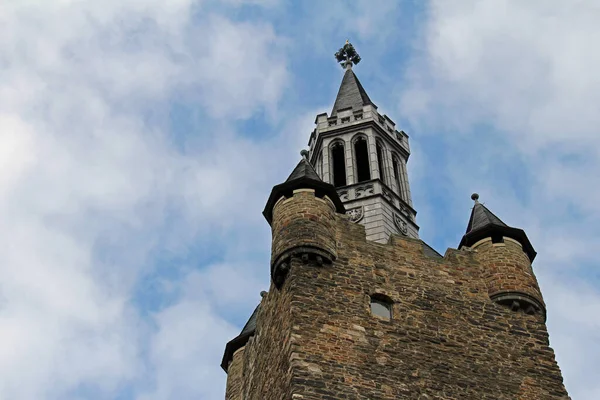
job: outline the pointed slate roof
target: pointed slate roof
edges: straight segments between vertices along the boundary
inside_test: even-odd
[[[221,367],[227,372],[228,367],[229,363],[232,359],[235,352],[246,344],[250,338],[255,333],[257,316],[260,308],[260,303],[256,308],[238,336],[227,343],[223,357]]]
[[[502,226],[506,227],[507,225],[496,216],[488,209],[481,203],[477,202],[474,206],[471,214],[466,232],[467,234],[472,231],[479,229],[488,225],[495,225]]]
[[[482,204],[477,201],[478,197],[475,193],[472,197],[476,202],[472,210],[466,232],[461,241],[458,247],[466,246],[469,247],[484,238],[496,236],[504,236],[509,237],[521,243],[525,252],[532,263],[537,254],[523,230],[521,229],[508,226],[487,208]]]
[[[336,211],[340,213],[345,213],[345,209],[333,185],[322,181],[308,160],[303,157],[285,182],[278,185],[274,186],[272,190],[264,210],[263,214],[270,224],[272,220],[272,211],[275,204],[282,196],[291,197],[294,190],[303,188],[308,189],[314,189],[316,197],[321,197],[328,196],[332,201],[336,207]]]
[[[351,68],[347,68],[341,83],[332,111],[330,116],[335,116],[339,110],[348,108],[357,109],[362,109],[363,106],[373,104],[363,87]]]
[[[322,181],[310,163],[304,158],[297,164],[297,165],[287,179],[286,182],[293,181],[293,180],[305,178],[318,181]]]

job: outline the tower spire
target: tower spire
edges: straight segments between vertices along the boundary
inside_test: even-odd
[[[408,136],[404,131],[397,130],[394,121],[386,115],[380,114],[351,67],[362,60],[349,40],[343,46],[335,54],[335,58],[345,70],[330,116],[325,113],[317,115],[315,128],[309,141],[309,161],[323,181],[333,185],[346,209],[350,220],[365,226],[367,239],[385,244],[394,233],[418,239],[419,228],[415,220],[416,212],[413,208],[406,164],[410,155]]]
[[[367,105],[374,105],[360,82],[350,66],[347,67],[338,92],[331,114],[333,116],[337,115],[337,111],[350,108],[353,110],[360,110]]]
[[[341,48],[335,54],[336,59],[346,70],[341,84],[332,110],[331,115],[335,116],[339,110],[350,108],[354,110],[361,110],[364,106],[373,104],[359,80],[352,70],[352,65],[357,64],[362,60],[350,42],[347,40],[345,45]]]

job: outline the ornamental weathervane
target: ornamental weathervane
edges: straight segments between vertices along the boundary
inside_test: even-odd
[[[345,45],[341,48],[335,53],[335,57],[340,64],[344,68],[350,68],[354,64],[358,64],[361,60],[361,58],[351,43],[347,39]]]

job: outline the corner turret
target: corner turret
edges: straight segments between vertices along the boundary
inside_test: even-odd
[[[249,340],[255,334],[257,317],[260,308],[260,304],[256,308],[238,336],[227,343],[222,360],[221,367],[227,374],[227,381],[226,400],[238,400],[243,397],[242,390],[243,386],[244,366],[244,355],[245,347]]]
[[[256,327],[256,321],[260,306],[260,303],[255,309],[251,316],[247,322],[244,326],[239,335],[227,343],[225,351],[222,360],[221,366],[224,371],[228,373],[229,365],[234,360],[234,355],[239,349],[243,348],[250,338],[254,335]],[[262,296],[266,291],[260,294]]]
[[[287,275],[290,265],[290,257],[299,256],[305,260],[314,259],[320,264],[333,262],[336,258],[335,219],[335,213],[345,213],[345,209],[335,189],[332,185],[322,181],[306,158],[306,152],[302,151],[303,158],[285,182],[274,187],[271,192],[263,213],[272,228],[272,242],[271,275],[273,282],[277,287],[281,287]]]
[[[536,254],[524,231],[507,225],[496,216],[486,207],[478,201],[480,196],[473,194],[471,198],[475,201],[466,232],[459,244],[459,248],[469,247],[476,251],[476,256],[482,267],[482,275],[486,282],[489,296],[494,302],[509,307],[514,311],[521,311],[527,314],[540,314],[545,318],[546,312],[545,306],[538,283],[531,266]]]

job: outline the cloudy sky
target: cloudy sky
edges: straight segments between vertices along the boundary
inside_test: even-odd
[[[441,252],[457,245],[467,224],[473,191],[505,222],[525,229],[539,254],[534,265],[547,305],[551,341],[573,400],[600,399],[600,273],[595,252],[600,248],[600,50],[600,7],[596,0],[453,0],[357,1],[201,0],[5,0],[0,2],[0,379],[0,399],[120,399],[124,400],[223,399],[226,376],[219,366],[225,343],[237,334],[268,285],[270,232],[261,212],[271,187],[284,179],[298,160],[318,113],[329,112],[343,73],[332,55],[349,37],[364,59],[355,70],[376,105],[410,135],[413,150],[409,170],[422,238]]]

